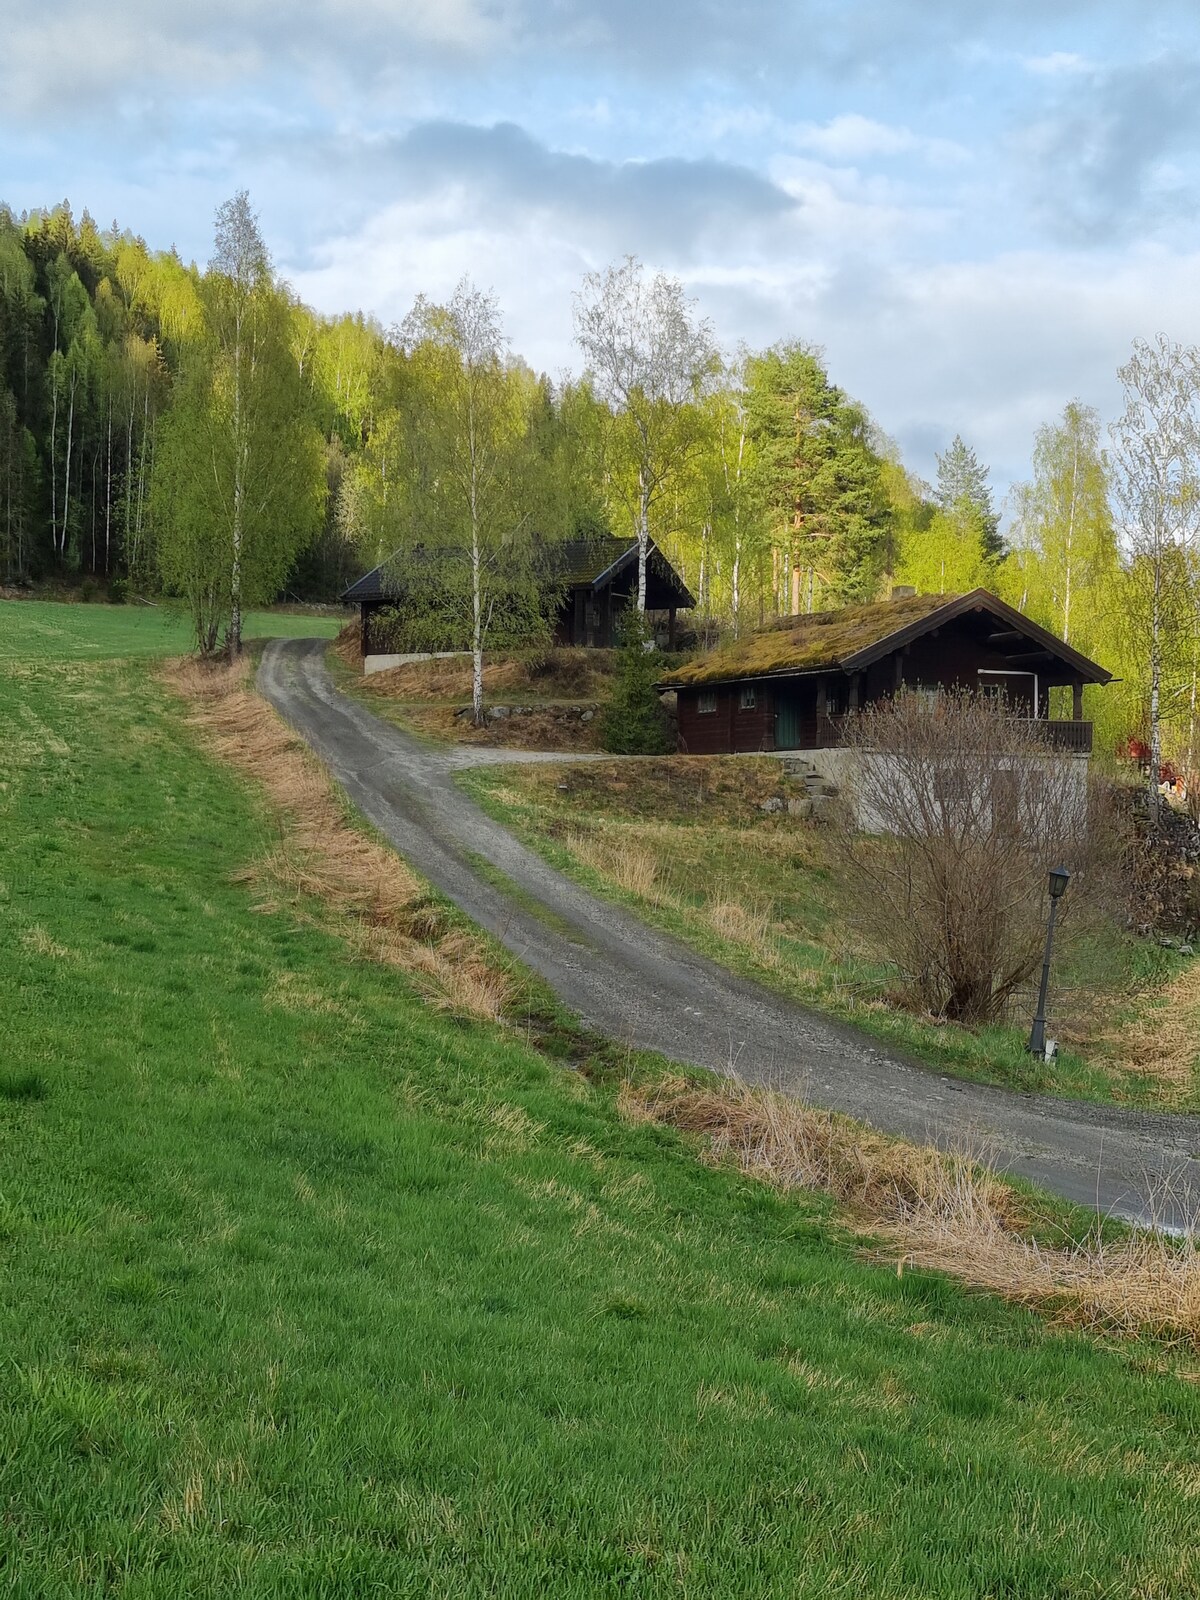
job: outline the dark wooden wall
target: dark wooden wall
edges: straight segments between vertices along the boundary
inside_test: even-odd
[[[685,753],[698,754],[752,753],[774,749],[774,702],[771,685],[758,684],[756,693],[757,705],[751,709],[740,708],[740,687],[715,689],[716,711],[709,713],[699,713],[698,706],[701,691],[694,689],[679,689],[677,698],[679,749]]]
[[[909,686],[928,685],[951,689],[975,690],[988,683],[1004,686],[1014,710],[1033,716],[1033,678],[1028,676],[980,677],[980,669],[994,669],[1008,673],[1014,669],[1023,673],[1028,668],[1037,672],[1042,698],[1054,664],[1050,662],[1015,662],[995,646],[989,645],[968,619],[960,619],[940,630],[936,636],[928,635],[913,642],[901,657],[902,682]],[[894,656],[887,663],[894,666]]]

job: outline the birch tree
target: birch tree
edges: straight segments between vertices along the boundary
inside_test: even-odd
[[[269,257],[244,191],[218,210],[214,258],[200,290],[205,323],[183,350],[172,405],[163,420],[152,474],[160,528],[160,568],[164,581],[189,598],[201,651],[215,649],[217,624],[224,618],[226,646],[231,657],[240,653],[244,607],[273,600],[299,552],[320,529],[326,489],[321,438],[310,417],[293,352],[290,303],[272,278]]]
[[[645,611],[647,562],[652,509],[695,446],[697,430],[691,404],[698,400],[717,359],[710,322],[696,315],[695,305],[685,297],[680,281],[660,273],[647,281],[641,261],[629,255],[621,264],[587,275],[574,301],[575,332],[598,392],[614,410],[629,452],[632,472],[634,524],[638,543],[637,609]]]
[[[1148,795],[1151,820],[1157,822],[1160,806],[1164,673],[1171,644],[1171,618],[1179,612],[1182,591],[1188,588],[1200,519],[1200,350],[1160,335],[1152,342],[1136,341],[1129,361],[1118,370],[1125,401],[1123,413],[1111,426],[1114,495],[1131,554],[1129,604],[1144,647],[1148,681],[1149,766]]]
[[[1101,428],[1098,412],[1074,400],[1065,407],[1061,422],[1039,428],[1034,449],[1034,482],[1023,513],[1041,557],[1049,607],[1048,625],[1057,629],[1068,643],[1080,630],[1077,615],[1081,599],[1085,606],[1088,598],[1117,568],[1117,551],[1108,494],[1107,471],[1100,442]]]
[[[410,424],[413,536],[397,576],[424,608],[427,627],[453,628],[460,610],[466,610],[472,659],[472,709],[475,726],[484,725],[483,682],[484,651],[490,641],[525,642],[546,631],[546,589],[541,579],[529,513],[528,401],[519,372],[510,369],[496,296],[461,280],[447,306],[437,306],[421,298],[396,334],[420,374],[425,399],[414,409]]]

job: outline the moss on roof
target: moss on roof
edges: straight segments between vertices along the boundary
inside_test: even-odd
[[[722,646],[671,674],[664,682],[672,686],[698,685],[784,673],[836,669],[848,658],[952,603],[958,596],[941,594],[902,597],[825,612],[785,617],[734,642]]]

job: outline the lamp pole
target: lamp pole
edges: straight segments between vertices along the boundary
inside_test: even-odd
[[[1032,1054],[1045,1057],[1045,1016],[1056,913],[1059,901],[1065,892],[1070,878],[1070,872],[1062,867],[1051,870],[1049,877],[1050,909],[1037,1008],[1033,1022],[1027,1049]]]

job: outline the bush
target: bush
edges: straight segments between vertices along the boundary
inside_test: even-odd
[[[643,614],[631,609],[621,624],[616,679],[612,697],[601,718],[600,736],[603,749],[616,754],[666,754],[674,749],[669,720],[655,685],[662,670],[661,658],[651,647],[650,632]]]
[[[78,589],[78,597],[81,603],[89,603],[93,601],[99,592],[99,587],[95,580],[89,577],[82,580]]]
[[[913,694],[902,694],[845,720],[845,742],[856,755],[851,789],[859,823],[877,836],[846,830],[844,845],[858,921],[875,949],[899,971],[906,1001],[915,1008],[974,1026],[1000,1017],[1011,997],[1031,979],[1040,964],[1045,936],[1048,869],[1064,864],[1075,877],[1059,915],[1075,927],[1086,908],[1109,898],[1108,874],[1121,859],[1111,818],[1072,760],[1054,754],[1036,725],[1011,714],[1006,702],[964,692],[942,695],[932,712]]]
[[[121,605],[127,603],[129,592],[129,582],[126,577],[115,576],[110,579],[108,586],[108,599],[113,604]]]

